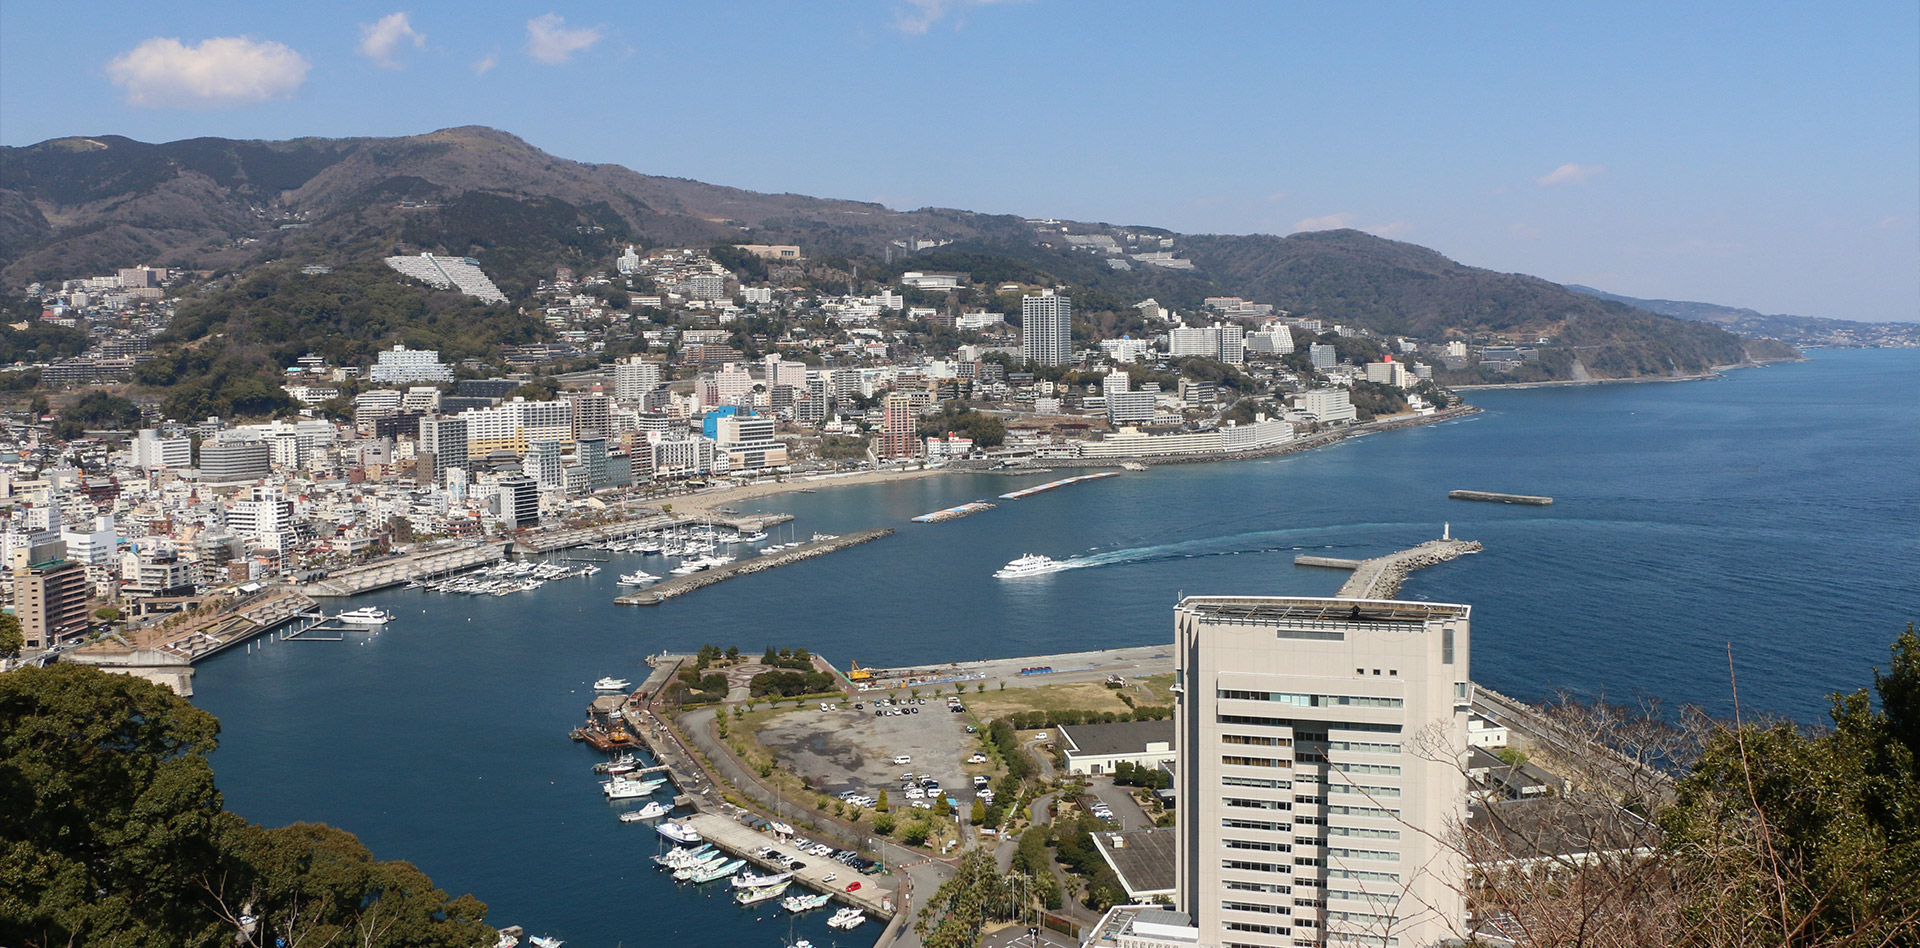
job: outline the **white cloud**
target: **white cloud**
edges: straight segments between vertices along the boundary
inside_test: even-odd
[[[967,8],[997,4],[1009,0],[907,0],[908,5],[896,11],[895,28],[904,34],[913,35],[925,35],[939,22]]]
[[[1367,232],[1383,238],[1396,239],[1409,233],[1415,228],[1407,221],[1395,221],[1388,224],[1361,228]]]
[[[1328,230],[1348,227],[1356,216],[1349,212],[1340,212],[1319,217],[1303,219],[1296,224],[1295,232]]]
[[[396,50],[405,42],[410,42],[417,49],[424,47],[425,37],[412,28],[407,12],[394,12],[371,24],[361,24],[362,38],[358,48],[359,53],[383,68],[400,69],[404,66],[395,57]]]
[[[497,53],[490,53],[471,64],[471,68],[476,76],[484,75],[498,65],[499,57]]]
[[[302,87],[311,66],[303,56],[283,44],[242,37],[213,37],[191,47],[174,38],[151,38],[109,62],[106,68],[111,81],[125,90],[129,105],[159,108],[207,108],[251,104],[289,97]]]
[[[1545,187],[1564,187],[1578,185],[1604,173],[1605,167],[1597,165],[1583,165],[1576,163],[1567,163],[1542,176],[1533,179],[1536,184]]]
[[[589,49],[605,37],[603,31],[598,27],[567,29],[561,16],[553,13],[548,13],[527,21],[528,53],[537,61],[551,65],[558,65],[570,62],[574,54]]]

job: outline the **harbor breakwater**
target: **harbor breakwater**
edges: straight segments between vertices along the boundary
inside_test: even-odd
[[[1359,564],[1354,573],[1335,595],[1339,598],[1374,600],[1390,599],[1397,595],[1406,578],[1412,571],[1445,562],[1466,554],[1480,552],[1484,546],[1478,541],[1466,541],[1451,539],[1437,539],[1425,542],[1415,547],[1365,561]]]
[[[894,529],[890,527],[855,532],[818,541],[775,555],[757,557],[666,580],[641,591],[616,597],[615,602],[622,605],[656,605],[665,600],[738,576],[786,565],[878,539],[892,534]]]

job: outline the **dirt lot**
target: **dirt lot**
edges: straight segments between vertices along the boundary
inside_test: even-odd
[[[850,788],[877,797],[881,789],[888,791],[890,804],[897,810],[907,807],[899,779],[904,772],[933,775],[964,808],[972,803],[971,773],[985,772],[985,766],[965,764],[965,759],[980,748],[978,737],[965,733],[970,716],[949,712],[944,697],[922,698],[916,713],[877,717],[870,702],[862,710],[853,710],[851,702],[841,702],[837,711],[821,712],[816,704],[778,715],[755,731],[755,740],[775,753],[780,765],[809,779],[812,785],[832,796]],[[911,764],[893,764],[896,755],[910,755]]]

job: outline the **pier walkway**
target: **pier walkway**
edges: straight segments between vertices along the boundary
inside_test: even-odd
[[[894,528],[880,528],[852,533],[806,544],[794,549],[773,555],[744,558],[731,564],[707,569],[690,575],[674,577],[642,590],[617,597],[614,602],[623,605],[656,605],[666,600],[730,578],[790,564],[891,535]]]

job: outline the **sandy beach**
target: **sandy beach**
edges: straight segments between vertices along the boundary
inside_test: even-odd
[[[866,471],[841,475],[821,475],[813,477],[798,477],[776,482],[766,482],[672,497],[664,501],[677,514],[705,514],[723,506],[731,506],[741,502],[807,489],[814,490],[916,479],[949,473],[944,469],[922,469],[906,471]]]

